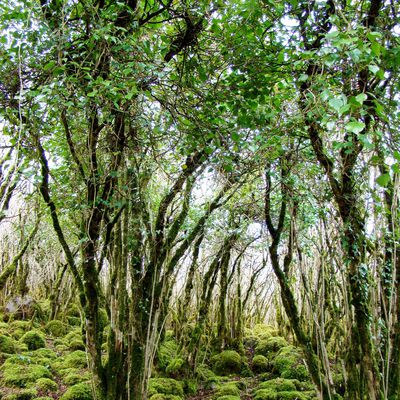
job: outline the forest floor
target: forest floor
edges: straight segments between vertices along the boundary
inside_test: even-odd
[[[182,354],[178,354],[179,347],[172,332],[167,332],[166,338],[159,348],[155,362],[154,374],[149,383],[149,396],[150,400],[275,400],[308,400],[317,398],[299,349],[278,334],[273,328],[263,325],[259,325],[246,331],[242,353],[231,349],[213,353],[200,349],[202,363],[196,367],[195,372],[188,376],[187,368]],[[65,317],[63,321],[54,320],[46,323],[17,320],[0,323],[0,399],[5,400],[92,400],[90,374],[78,316],[73,314]],[[104,343],[104,351],[105,357],[107,352],[106,338],[107,322],[105,320]]]

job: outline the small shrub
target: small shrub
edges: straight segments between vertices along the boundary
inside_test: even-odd
[[[156,394],[177,395],[175,396],[183,397],[184,392],[182,383],[174,379],[168,378],[151,378],[149,382],[149,386],[148,390],[149,396]]]
[[[67,327],[62,321],[56,320],[52,320],[47,323],[45,327],[46,332],[52,336],[58,338],[64,336],[67,332]]]
[[[24,334],[20,340],[21,342],[22,343],[27,345],[28,350],[36,350],[40,348],[45,348],[46,344],[45,340],[41,334],[35,331],[29,331]]]
[[[38,390],[46,391],[47,392],[52,391],[56,391],[58,388],[58,384],[51,379],[47,378],[41,378],[36,381],[35,386]]]
[[[226,350],[213,357],[212,361],[214,365],[214,372],[220,375],[228,375],[234,373],[240,373],[242,366],[242,360],[240,355],[236,351],[230,350]]]
[[[9,337],[4,335],[0,335],[0,352],[11,354],[14,354],[16,349],[15,348],[15,343],[13,339]]]

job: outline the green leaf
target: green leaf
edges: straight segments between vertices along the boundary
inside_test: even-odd
[[[377,184],[382,187],[386,187],[390,181],[390,174],[386,173],[381,175],[376,179]]]
[[[364,129],[365,128],[365,124],[362,122],[356,121],[352,121],[345,125],[345,129],[349,132],[356,134],[357,134],[361,133]]]
[[[339,113],[341,108],[345,104],[342,98],[336,97],[332,98],[331,98],[328,103],[337,113]]]
[[[358,95],[355,98],[355,99],[359,104],[363,104],[363,102],[367,99],[367,95],[364,93],[362,93]]]
[[[379,69],[379,67],[377,65],[373,64],[372,64],[368,66],[369,71],[373,73],[375,76],[378,73]]]

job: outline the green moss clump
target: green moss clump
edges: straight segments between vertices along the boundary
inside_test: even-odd
[[[93,400],[93,397],[91,388],[90,383],[79,383],[79,384],[72,386],[61,396],[60,400]]]
[[[267,372],[269,368],[268,361],[268,360],[265,356],[261,355],[255,355],[253,358],[252,362],[253,370],[258,373]]]
[[[151,378],[149,381],[148,393],[150,397],[151,396],[157,394],[162,394],[173,395],[183,397],[184,393],[183,387],[182,383],[174,379],[168,378]]]
[[[45,392],[52,391],[56,391],[58,388],[58,384],[51,379],[47,378],[41,378],[36,381],[35,386],[38,390],[47,391]]]
[[[16,350],[15,347],[15,343],[13,339],[9,337],[4,335],[0,335],[0,352],[1,352],[9,354],[14,354]]]
[[[40,365],[32,364],[18,364],[6,365],[6,362],[2,367],[3,372],[2,375],[2,383],[6,386],[22,387],[21,388],[29,386],[36,381],[41,378],[51,378],[51,374],[49,370],[45,367]]]
[[[150,400],[182,400],[182,397],[174,395],[166,394],[157,393],[157,394],[152,395],[150,398]]]
[[[26,332],[32,329],[32,323],[29,321],[25,321],[17,320],[10,323],[10,327],[13,331],[20,330],[24,332]]]
[[[53,360],[57,359],[57,355],[53,350],[46,348],[42,348],[35,350],[28,353],[26,355],[30,357],[32,361],[32,362],[43,365],[48,364]]]
[[[29,331],[24,334],[20,340],[21,342],[22,343],[27,345],[28,350],[36,350],[40,348],[46,347],[46,343],[44,337],[39,332],[35,331]]]
[[[70,350],[74,351],[76,350],[80,350],[84,351],[85,350],[85,346],[82,340],[78,339],[74,339],[73,341],[72,339],[68,346]]]
[[[47,333],[54,337],[60,337],[64,336],[67,332],[67,327],[62,321],[58,320],[54,320],[50,321],[46,324],[45,329]]]
[[[70,386],[90,380],[90,373],[88,372],[81,373],[73,372],[64,376],[63,381],[66,385]]]
[[[278,336],[276,337],[271,337],[268,339],[261,340],[258,344],[255,349],[255,353],[258,355],[262,355],[268,358],[270,358],[272,353],[273,354],[277,352],[282,348],[288,345],[287,341],[283,338]]]
[[[273,367],[276,372],[283,378],[290,379],[297,379],[300,381],[306,381],[310,379],[308,371],[304,364],[302,356],[300,350],[293,346],[286,346],[281,349],[275,357],[273,361]]]
[[[66,314],[67,316],[78,317],[79,319],[80,315],[80,310],[77,304],[71,304],[68,309],[67,313]]]
[[[262,338],[267,339],[274,336],[278,336],[278,332],[275,328],[270,325],[262,324],[257,324],[252,328],[252,333],[257,336]]]
[[[240,400],[240,396],[228,395],[223,395],[225,396],[221,396],[216,399],[217,400]]]
[[[165,371],[170,362],[175,358],[177,353],[178,348],[177,343],[173,340],[169,340],[161,343],[157,353],[157,360],[159,368],[163,371]]]
[[[186,394],[193,395],[197,393],[198,387],[196,380],[192,379],[185,379],[183,382],[184,387],[184,391]]]
[[[226,350],[212,358],[213,366],[214,364],[213,371],[219,375],[228,375],[234,373],[240,373],[242,368],[242,360],[240,354],[235,351],[231,350]]]
[[[228,383],[219,387],[215,395],[215,398],[218,398],[224,396],[239,396],[240,398],[240,391],[237,386],[233,383]]]
[[[185,363],[183,359],[179,358],[175,358],[171,360],[166,368],[166,373],[171,377],[178,377],[183,375],[185,370]]]
[[[63,363],[65,368],[86,368],[87,366],[87,359],[86,354],[84,351],[80,350],[76,350],[66,356]]]

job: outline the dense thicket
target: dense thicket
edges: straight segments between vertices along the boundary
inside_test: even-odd
[[[86,383],[67,381],[52,367],[62,385],[79,384],[84,397],[69,395],[60,385],[52,397],[78,400],[95,392],[98,399],[139,399],[166,400],[184,396],[180,389],[163,392],[155,376],[184,379],[187,394],[190,381],[209,382],[208,365],[219,375],[247,374],[266,381],[253,393],[221,390],[219,397],[253,395],[256,400],[300,398],[397,399],[400,392],[400,328],[399,169],[400,163],[399,110],[400,24],[398,3],[391,1],[199,1],[73,1],[51,0],[47,1],[14,1],[1,5],[0,93],[1,113],[0,206],[0,296],[5,322],[0,348],[6,359],[1,372],[5,387],[21,387],[6,374],[15,366],[7,354],[38,350],[33,342],[68,335],[57,350],[67,360],[87,356]],[[279,386],[292,385],[295,394],[280,395]],[[18,319],[30,321],[30,325],[13,325]],[[274,379],[296,379],[299,383],[276,381]],[[290,374],[284,367],[292,357]],[[260,325],[269,322],[279,331]],[[71,344],[72,329],[78,342]],[[12,389],[4,395],[18,396]],[[37,379],[50,378],[43,373]]]

